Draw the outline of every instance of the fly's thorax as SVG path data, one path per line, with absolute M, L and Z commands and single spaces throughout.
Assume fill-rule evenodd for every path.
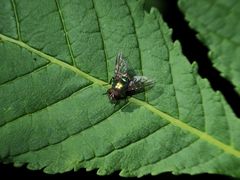
M 121 79 L 117 79 L 113 82 L 112 87 L 117 90 L 124 91 L 126 90 L 129 84 L 129 81 L 127 77 L 122 77 Z
M 119 89 L 119 90 L 123 88 L 123 83 L 119 82 L 117 82 L 115 86 L 115 89 Z

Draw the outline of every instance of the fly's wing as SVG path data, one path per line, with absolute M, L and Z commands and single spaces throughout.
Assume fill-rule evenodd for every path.
M 142 76 L 134 76 L 132 80 L 129 83 L 127 91 L 128 92 L 131 94 L 135 94 L 134 93 L 145 91 L 144 90 L 152 87 L 154 83 L 154 81 L 147 78 L 148 77 Z
M 119 53 L 117 56 L 116 60 L 115 69 L 114 74 L 115 72 L 115 77 L 113 78 L 118 79 L 122 79 L 122 77 L 128 77 L 128 69 L 129 69 L 127 61 L 125 60 L 122 54 L 123 53 Z

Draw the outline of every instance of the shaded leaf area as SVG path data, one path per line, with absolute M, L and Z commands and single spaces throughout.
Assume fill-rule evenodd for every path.
M 0 71 L 1 82 L 0 91 L 0 158 L 3 163 L 13 162 L 16 167 L 26 164 L 29 169 L 43 169 L 47 173 L 59 173 L 81 168 L 88 170 L 97 169 L 98 175 L 104 175 L 119 171 L 121 176 L 142 176 L 148 174 L 153 175 L 169 171 L 175 174 L 186 173 L 190 174 L 205 173 L 225 174 L 239 178 L 240 150 L 239 133 L 240 127 L 239 120 L 235 116 L 221 94 L 212 90 L 207 81 L 198 76 L 196 63 L 190 64 L 182 54 L 179 43 L 171 41 L 171 32 L 162 19 L 158 11 L 152 8 L 150 13 L 143 12 L 143 2 L 134 0 L 122 1 L 109 0 L 93 1 L 86 0 L 66 1 L 43 1 L 39 2 L 17 1 L 2 1 L 0 19 L 0 23 L 8 26 L 0 26 L 0 49 L 1 55 L 0 60 L 3 65 Z M 122 51 L 138 74 L 143 75 L 155 80 L 155 86 L 141 96 L 131 97 L 115 106 L 109 102 L 108 97 L 104 94 L 109 86 L 105 86 L 113 74 L 116 53 Z
M 182 10 L 186 15 L 186 19 L 190 22 L 190 26 L 199 32 L 198 36 L 201 41 L 210 48 L 209 56 L 213 63 L 216 68 L 220 71 L 222 76 L 227 78 L 235 87 L 237 92 L 240 93 L 240 63 L 238 59 L 240 55 L 240 37 L 238 32 L 240 31 L 240 26 L 238 22 L 240 12 L 239 10 L 240 6 L 240 2 L 236 0 L 224 1 L 211 0 L 211 1 L 206 0 L 195 3 L 191 1 L 185 0 L 180 0 L 179 5 Z

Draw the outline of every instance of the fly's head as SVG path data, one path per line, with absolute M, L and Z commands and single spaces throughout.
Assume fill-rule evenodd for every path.
M 109 89 L 108 89 L 107 93 L 110 101 L 113 103 L 117 102 L 120 98 L 121 97 L 121 93 L 120 93 L 119 89 L 111 88 Z

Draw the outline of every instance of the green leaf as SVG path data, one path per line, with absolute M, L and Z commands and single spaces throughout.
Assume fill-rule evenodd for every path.
M 53 1 L 1 0 L 0 13 L 0 64 L 0 160 L 4 163 L 13 162 L 16 167 L 26 164 L 29 169 L 42 169 L 47 173 L 56 173 L 69 171 L 73 169 L 85 168 L 89 170 L 96 169 L 99 175 L 106 175 L 118 170 L 122 176 L 142 176 L 148 174 L 155 175 L 164 172 L 170 171 L 175 174 L 185 173 L 194 174 L 207 172 L 239 177 L 240 155 L 240 123 L 220 93 L 212 90 L 207 80 L 201 78 L 196 72 L 197 68 L 195 63 L 191 65 L 182 54 L 179 43 L 171 41 L 171 32 L 156 9 L 152 9 L 149 14 L 143 11 L 143 1 L 127 0 L 97 0 Z M 151 90 L 122 101 L 116 106 L 110 103 L 105 93 L 109 87 L 107 83 L 113 75 L 116 54 L 120 51 L 124 53 L 137 73 L 155 80 L 156 84 Z
M 212 61 L 214 66 L 220 71 L 222 76 L 227 78 L 235 87 L 237 92 L 240 94 L 240 63 L 239 59 L 240 53 L 240 34 L 239 36 L 240 29 L 239 20 L 240 10 L 239 12 L 240 5 L 240 1 L 234 0 L 202 0 L 197 2 L 189 0 L 180 0 L 179 5 L 182 10 L 185 14 L 185 18 L 190 22 L 190 26 L 199 32 L 198 37 L 203 43 L 209 47 L 210 51 L 209 56 Z

